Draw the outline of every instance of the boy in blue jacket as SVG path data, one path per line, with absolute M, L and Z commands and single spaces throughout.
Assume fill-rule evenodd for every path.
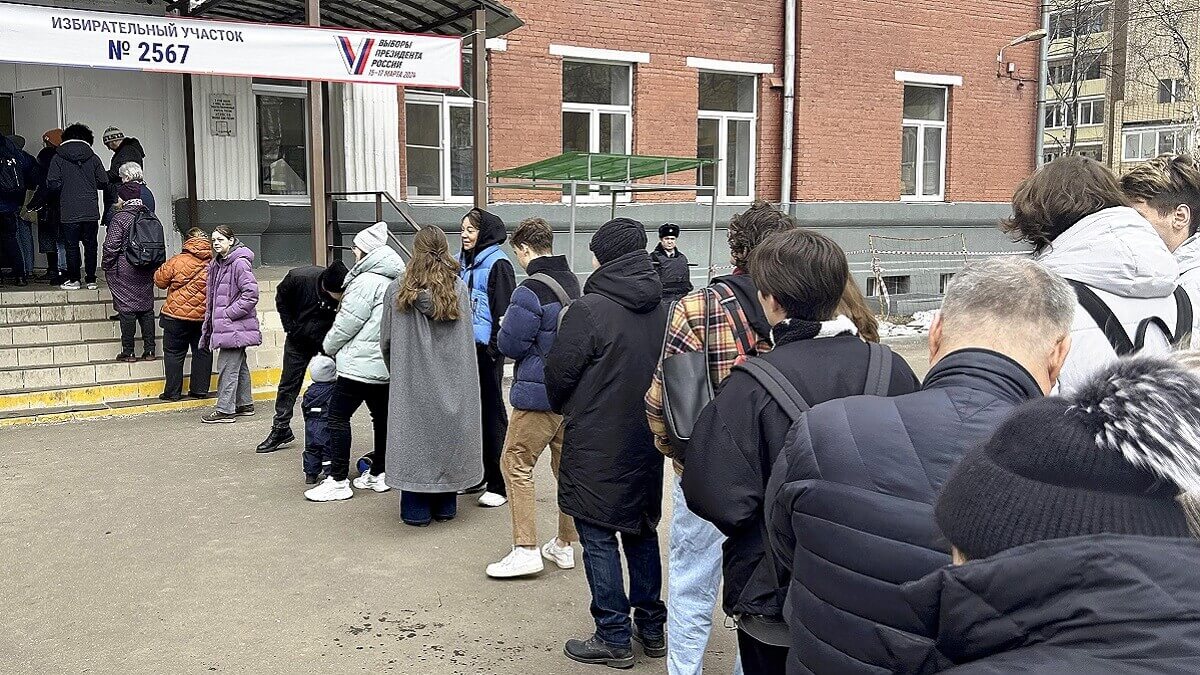
M 507 432 L 500 464 L 508 488 L 513 528 L 513 549 L 504 559 L 487 567 L 486 573 L 492 578 L 509 578 L 539 573 L 545 567 L 542 558 L 552 561 L 562 570 L 575 566 L 572 544 L 579 540 L 572 519 L 560 513 L 557 535 L 538 550 L 532 474 L 539 456 L 549 445 L 556 477 L 563 444 L 563 418 L 551 410 L 544 379 L 545 359 L 555 340 L 560 314 L 568 303 L 581 295 L 578 280 L 565 257 L 552 255 L 553 230 L 542 218 L 530 218 L 522 222 L 510 238 L 518 262 L 530 275 L 513 293 L 497 337 L 498 348 L 503 355 L 515 360 L 514 381 L 511 389 L 512 417 Z
M 329 463 L 325 456 L 329 445 L 328 420 L 328 409 L 337 376 L 335 361 L 331 358 L 320 353 L 313 358 L 310 367 L 312 383 L 305 392 L 302 401 L 302 408 L 305 427 L 305 448 L 303 454 L 303 467 L 307 484 L 314 485 L 320 483 L 320 474 L 328 467 Z

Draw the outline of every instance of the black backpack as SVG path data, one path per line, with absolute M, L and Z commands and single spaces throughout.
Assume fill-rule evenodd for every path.
M 1174 334 L 1162 318 L 1157 316 L 1147 317 L 1139 323 L 1135 336 L 1132 340 L 1114 313 L 1092 289 L 1081 282 L 1068 279 L 1067 281 L 1074 289 L 1081 306 L 1095 322 L 1119 357 L 1137 353 L 1143 349 L 1148 329 L 1153 326 L 1160 330 L 1175 348 L 1184 348 L 1192 329 L 1193 319 L 1193 310 L 1190 298 L 1187 292 L 1181 285 L 1173 293 L 1177 309 L 1177 325 Z
M 163 225 L 156 215 L 143 207 L 138 209 L 134 217 L 134 222 L 131 227 L 125 249 L 125 257 L 133 267 L 155 270 L 166 262 L 165 235 Z
M 24 192 L 26 189 L 25 177 L 20 162 L 16 157 L 8 156 L 0 156 L 0 192 L 11 193 Z

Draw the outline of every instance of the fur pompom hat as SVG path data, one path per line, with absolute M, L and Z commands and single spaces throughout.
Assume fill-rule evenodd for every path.
M 1179 493 L 1200 490 L 1200 379 L 1167 359 L 1143 357 L 1123 360 L 1101 372 L 1069 398 L 1050 397 L 1022 405 L 981 448 L 967 455 L 947 480 L 935 508 L 936 520 L 948 540 L 970 559 L 980 559 L 1031 542 L 1100 533 L 1174 537 L 1187 537 L 1190 533 Z

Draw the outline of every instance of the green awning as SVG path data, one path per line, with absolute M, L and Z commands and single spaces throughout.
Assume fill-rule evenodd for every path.
M 693 171 L 703 166 L 716 164 L 714 160 L 694 158 L 571 152 L 519 167 L 490 172 L 489 177 L 542 181 L 552 183 L 573 181 L 615 183 L 627 182 L 685 171 Z

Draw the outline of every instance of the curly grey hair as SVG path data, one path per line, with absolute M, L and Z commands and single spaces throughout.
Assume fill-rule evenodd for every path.
M 135 162 L 127 162 L 119 167 L 118 172 L 120 178 L 123 183 L 134 181 L 144 181 L 144 177 L 143 168 Z

